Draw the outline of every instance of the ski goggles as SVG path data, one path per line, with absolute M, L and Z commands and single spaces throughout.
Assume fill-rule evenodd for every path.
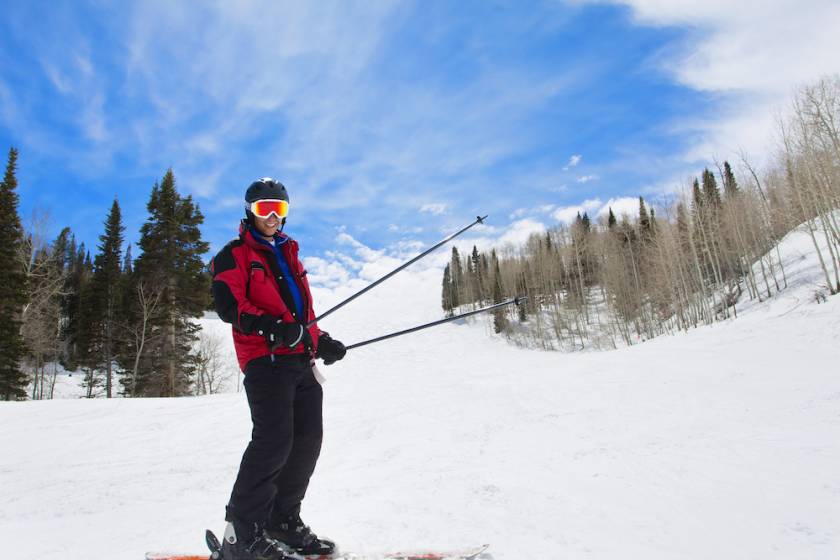
M 279 218 L 283 218 L 287 217 L 289 204 L 288 201 L 277 199 L 263 199 L 255 201 L 250 204 L 250 211 L 256 216 L 263 219 L 267 218 L 273 213 Z

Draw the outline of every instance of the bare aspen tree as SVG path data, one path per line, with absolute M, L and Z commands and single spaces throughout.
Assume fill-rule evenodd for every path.
M 199 334 L 196 351 L 195 350 L 197 372 L 195 384 L 195 394 L 200 395 L 216 394 L 220 391 L 233 375 L 230 365 L 225 362 L 223 351 L 223 339 L 216 335 L 202 330 Z
M 49 216 L 41 215 L 32 217 L 30 230 L 21 246 L 19 261 L 26 276 L 27 299 L 21 314 L 21 333 L 27 342 L 28 353 L 26 362 L 31 372 L 32 389 L 30 395 L 33 400 L 48 398 L 53 392 L 49 389 L 55 382 L 47 379 L 47 366 L 57 361 L 61 352 L 61 323 L 59 298 L 62 294 L 66 276 L 63 260 L 63 249 L 59 246 L 63 237 L 66 242 L 67 229 L 63 231 L 56 243 L 51 246 L 45 242 L 44 232 L 49 221 Z
M 151 334 L 151 320 L 154 316 L 160 303 L 163 291 L 159 286 L 149 286 L 146 282 L 141 280 L 136 287 L 136 294 L 139 316 L 136 326 L 126 327 L 131 329 L 134 341 L 134 353 L 133 366 L 130 374 L 131 378 L 129 382 L 131 395 L 136 395 L 139 369 L 144 350 Z

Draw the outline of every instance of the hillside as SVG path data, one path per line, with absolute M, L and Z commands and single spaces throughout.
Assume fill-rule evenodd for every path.
M 566 354 L 517 349 L 494 335 L 484 322 L 453 324 L 353 351 L 343 362 L 325 368 L 325 446 L 302 514 L 305 521 L 349 550 L 364 551 L 433 546 L 447 547 L 490 542 L 494 560 L 526 558 L 658 559 L 697 558 L 827 559 L 840 557 L 840 379 L 836 366 L 840 344 L 840 298 L 817 303 L 819 274 L 804 234 L 792 233 L 782 246 L 790 288 L 771 301 L 741 308 L 738 319 L 614 351 Z M 232 393 L 199 398 L 87 400 L 0 403 L 0 474 L 0 532 L 5 536 L 9 559 L 32 560 L 59 556 L 92 560 L 139 560 L 146 550 L 203 550 L 203 528 L 223 528 L 223 508 L 251 428 L 244 394 Z M 440 317 L 439 268 L 403 273 L 325 321 L 322 327 L 347 343 Z M 228 329 L 210 316 L 203 321 L 207 330 Z M 321 308 L 339 295 L 320 292 Z

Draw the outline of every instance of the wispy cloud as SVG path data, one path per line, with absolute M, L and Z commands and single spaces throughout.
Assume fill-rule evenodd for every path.
M 580 162 L 582 158 L 582 156 L 578 154 L 576 154 L 571 156 L 567 164 L 562 169 L 565 171 L 573 167 L 577 166 Z
M 606 0 L 610 3 L 628 5 L 636 24 L 655 27 L 677 27 L 685 29 L 682 39 L 661 50 L 652 60 L 679 83 L 700 91 L 713 93 L 722 96 L 715 112 L 698 119 L 691 115 L 674 123 L 696 138 L 684 155 L 686 161 L 708 160 L 712 157 L 729 157 L 742 148 L 760 156 L 768 154 L 774 127 L 774 115 L 786 106 L 795 87 L 815 80 L 823 75 L 840 72 L 840 59 L 835 54 L 840 51 L 840 3 L 833 0 L 770 0 L 759 3 L 750 2 L 702 1 L 664 2 L 657 0 Z
M 447 208 L 447 204 L 443 203 L 430 203 L 420 206 L 420 212 L 429 213 L 435 215 L 440 215 L 446 212 Z

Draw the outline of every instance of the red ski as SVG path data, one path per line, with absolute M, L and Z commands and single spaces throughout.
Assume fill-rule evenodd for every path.
M 492 560 L 490 556 L 484 554 L 490 545 L 483 545 L 470 549 L 447 551 L 417 551 L 386 553 L 379 554 L 375 553 L 366 554 L 342 553 L 331 557 L 327 556 L 318 557 L 308 556 L 304 560 L 477 560 L 481 559 Z M 146 560 L 208 560 L 208 555 L 187 555 L 152 553 L 146 553 Z

